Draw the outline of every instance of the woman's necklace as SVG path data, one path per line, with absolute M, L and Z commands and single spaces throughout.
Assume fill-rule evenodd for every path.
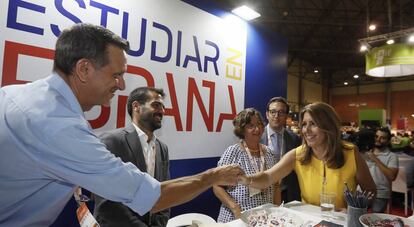
M 251 152 L 252 153 L 257 153 L 259 152 L 260 154 L 261 148 L 261 147 L 259 143 L 259 148 L 257 149 L 253 149 L 249 148 L 245 140 L 242 141 L 243 146 L 246 150 L 247 151 Z
M 317 153 L 316 154 L 315 149 L 312 149 L 313 152 L 315 156 L 318 160 L 322 161 L 323 166 L 322 173 L 322 193 L 325 193 L 327 184 L 327 180 L 326 165 L 325 155 L 323 154 L 321 155 L 317 155 Z M 318 152 L 318 154 L 320 154 L 320 152 Z
M 255 160 L 252 156 L 251 151 L 252 153 L 252 150 L 248 148 L 247 144 L 243 139 L 242 144 L 249 158 L 250 164 L 254 172 L 252 173 L 256 173 L 264 171 L 265 167 L 265 161 L 262 147 L 259 143 L 259 150 L 258 148 L 260 159 L 257 163 Z M 264 193 L 263 196 L 265 196 L 270 202 L 271 200 L 269 191 L 270 189 L 270 187 L 266 189 L 261 189 L 263 190 L 253 188 L 249 186 L 249 196 L 251 197 L 260 193 Z M 256 150 L 255 150 L 256 152 L 258 151 Z
M 325 193 L 327 183 L 326 170 L 326 163 L 327 162 L 323 161 L 323 173 L 322 188 L 322 193 Z
M 260 159 L 259 163 L 256 162 L 252 156 L 252 151 L 255 151 L 250 149 L 249 149 L 246 142 L 243 139 L 242 144 L 248 155 L 249 159 L 251 165 L 254 170 L 255 174 L 256 173 L 263 171 L 264 171 L 265 163 L 264 157 L 263 153 L 262 148 L 259 143 L 259 147 L 258 151 Z M 257 149 L 256 152 L 257 154 Z

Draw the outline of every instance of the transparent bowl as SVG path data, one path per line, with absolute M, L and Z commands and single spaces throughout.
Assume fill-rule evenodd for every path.
M 382 225 L 375 225 L 373 224 L 379 221 L 390 220 L 394 220 L 398 218 L 404 223 L 404 227 L 410 227 L 414 226 L 414 220 L 409 219 L 402 217 L 394 215 L 381 213 L 369 213 L 367 214 L 361 215 L 359 219 L 360 223 L 365 227 L 371 227 L 373 226 L 378 227 L 376 226 L 380 227 Z M 385 223 L 384 226 L 386 226 Z
M 277 226 L 296 227 L 301 227 L 304 223 L 303 219 L 298 215 L 291 212 L 287 209 L 282 207 L 278 207 L 273 204 L 266 204 L 243 212 L 242 212 L 241 216 L 241 220 L 249 226 L 259 227 L 260 226 Z

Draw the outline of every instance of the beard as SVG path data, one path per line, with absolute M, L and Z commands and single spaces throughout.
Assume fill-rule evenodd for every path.
M 154 121 L 152 121 L 150 125 L 151 129 L 154 131 L 160 128 L 161 128 L 162 125 L 160 125 L 162 124 Z
M 154 131 L 160 128 L 161 128 L 162 124 L 161 124 L 163 116 L 163 115 L 159 113 L 155 113 L 150 115 L 148 115 L 145 120 L 144 118 L 143 120 L 147 122 L 148 125 L 150 130 Z M 160 121 L 156 120 L 156 117 L 159 117 L 160 119 Z
M 382 143 L 378 144 L 376 142 L 374 147 L 380 149 L 380 150 L 384 149 L 389 145 L 385 144 Z

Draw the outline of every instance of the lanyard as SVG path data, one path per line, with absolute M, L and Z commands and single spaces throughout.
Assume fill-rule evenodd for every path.
M 250 152 L 250 150 L 247 145 L 245 141 L 243 139 L 242 144 L 248 155 L 250 164 L 254 170 L 255 174 L 256 173 L 264 171 L 265 167 L 265 162 L 263 148 L 261 144 L 259 144 L 260 163 L 259 164 L 255 161 Z M 252 197 L 263 192 L 264 193 L 263 196 L 264 196 L 270 200 L 271 200 L 269 191 L 270 189 L 270 187 L 262 190 L 254 188 L 250 186 L 249 187 L 249 196 Z
M 251 165 L 254 170 L 255 174 L 256 173 L 263 171 L 264 171 L 265 163 L 264 156 L 262 148 L 262 147 L 259 143 L 260 164 L 259 162 L 259 164 L 255 161 L 250 152 L 250 150 L 247 145 L 245 141 L 242 142 L 243 146 L 247 152 L 249 159 L 249 161 Z
M 99 225 L 89 210 L 89 209 L 86 204 L 89 200 L 90 199 L 86 196 L 82 194 L 82 189 L 79 187 L 77 187 L 74 193 L 74 197 L 77 203 L 78 203 L 78 208 L 76 212 L 80 227 L 99 227 Z

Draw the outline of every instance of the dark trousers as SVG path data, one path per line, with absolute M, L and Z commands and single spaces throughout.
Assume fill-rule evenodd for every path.
M 282 191 L 281 195 L 282 201 L 286 202 L 285 203 L 296 200 L 299 201 L 301 201 L 301 193 L 296 173 L 293 170 L 290 174 L 285 177 L 282 181 Z
M 382 198 L 375 198 L 372 202 L 372 212 L 377 213 L 384 213 L 387 207 L 388 201 L 390 199 Z

